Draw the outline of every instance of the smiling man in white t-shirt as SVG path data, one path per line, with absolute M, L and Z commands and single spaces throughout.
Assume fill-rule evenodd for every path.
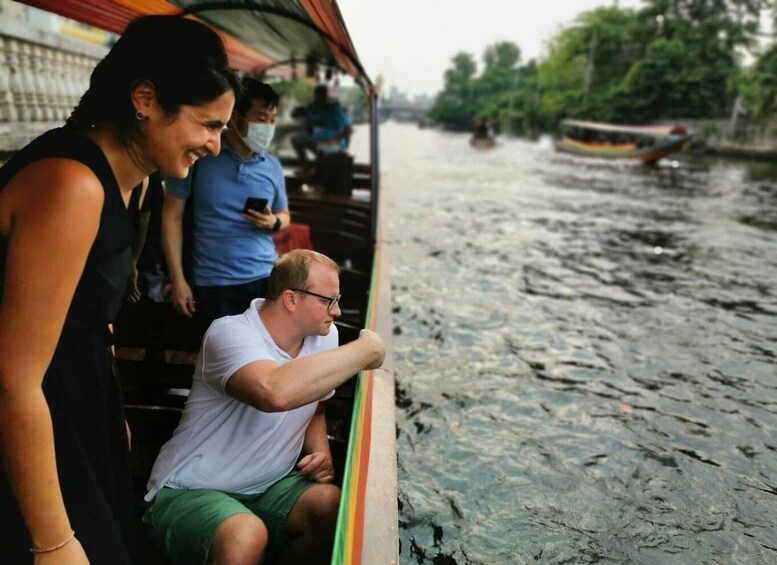
M 151 474 L 146 499 L 152 503 L 143 519 L 155 544 L 177 563 L 260 563 L 268 547 L 277 551 L 278 563 L 291 562 L 317 563 L 329 561 L 340 492 L 333 482 L 334 470 L 326 433 L 324 403 L 339 385 L 360 370 L 379 367 L 384 357 L 383 341 L 373 332 L 364 329 L 357 340 L 339 347 L 334 319 L 339 316 L 339 268 L 330 258 L 310 250 L 293 250 L 278 259 L 269 278 L 266 299 L 255 299 L 243 315 L 224 317 L 214 322 L 205 335 L 183 417 L 172 438 L 163 446 Z

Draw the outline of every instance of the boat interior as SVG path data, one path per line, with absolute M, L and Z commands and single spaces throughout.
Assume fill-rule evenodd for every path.
M 137 302 L 125 302 L 114 325 L 114 337 L 117 367 L 124 389 L 127 418 L 131 428 L 134 473 L 140 505 L 150 470 L 161 446 L 171 435 L 179 420 L 191 382 L 201 339 L 192 320 L 175 311 L 169 303 L 152 301 L 144 298 Z M 373 255 L 372 232 L 374 228 L 369 191 L 370 167 L 356 164 L 347 194 L 332 193 L 325 183 L 304 184 L 294 175 L 286 177 L 292 226 L 276 234 L 276 247 L 281 252 L 297 247 L 314 249 L 331 257 L 340 266 L 341 316 L 336 322 L 341 344 L 354 340 L 365 325 L 371 281 Z M 341 483 L 350 426 L 356 378 L 355 374 L 327 404 L 330 444 Z M 297 164 L 290 157 L 283 165 L 293 167 Z M 360 187 L 356 198 L 351 187 Z
M 295 247 L 312 248 L 329 256 L 340 265 L 341 315 L 337 322 L 341 344 L 356 339 L 362 327 L 376 328 L 390 347 L 390 285 L 385 271 L 377 277 L 380 260 L 377 92 L 359 61 L 336 2 L 310 0 L 225 2 L 146 0 L 21 0 L 25 4 L 119 35 L 130 20 L 145 14 L 179 14 L 204 21 L 222 34 L 233 68 L 264 80 L 307 78 L 310 83 L 323 82 L 334 84 L 343 76 L 361 88 L 369 114 L 369 163 L 356 162 L 345 152 L 317 158 L 313 171 L 302 174 L 301 163 L 290 153 L 278 153 L 284 170 L 292 225 L 274 235 L 279 254 Z M 180 418 L 191 383 L 201 339 L 190 319 L 176 312 L 168 302 L 156 302 L 146 295 L 137 302 L 125 302 L 113 327 L 117 369 L 124 391 L 126 413 L 132 436 L 133 473 L 138 499 L 138 510 L 143 511 L 147 479 L 159 449 L 171 435 Z M 397 554 L 396 525 L 395 453 L 393 449 L 393 375 L 378 383 L 383 395 L 382 439 L 373 453 L 384 450 L 391 461 L 391 481 L 382 476 L 380 511 L 372 513 L 382 533 L 371 536 L 373 543 L 362 545 L 368 521 L 363 508 L 371 505 L 366 471 L 370 457 L 372 398 L 360 393 L 360 387 L 372 391 L 373 373 L 353 375 L 327 403 L 328 433 L 337 474 L 336 481 L 343 489 L 333 563 L 358 563 L 363 552 L 387 549 L 390 561 Z M 82 47 L 81 43 L 43 32 L 20 31 L 0 21 L 0 39 L 13 45 L 14 52 L 27 49 L 59 67 L 21 68 L 33 78 L 11 84 L 7 99 L 15 101 L 16 131 L 21 132 L 7 148 L 0 142 L 0 153 L 7 156 L 39 134 L 62 123 L 87 85 L 92 66 L 107 52 L 107 47 Z M 18 90 L 35 86 L 51 90 L 45 97 Z M 56 76 L 68 77 L 68 89 L 63 90 Z M 51 107 L 33 107 L 34 100 L 46 101 Z M 50 75 L 32 76 L 43 68 Z M 166 563 L 158 555 L 152 563 Z

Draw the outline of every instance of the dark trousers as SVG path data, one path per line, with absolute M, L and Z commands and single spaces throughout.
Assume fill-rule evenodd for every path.
M 196 306 L 194 318 L 203 335 L 212 322 L 216 319 L 224 316 L 242 314 L 249 306 L 251 301 L 256 298 L 265 297 L 268 279 L 266 277 L 245 283 L 236 285 L 216 286 L 195 286 L 194 291 Z

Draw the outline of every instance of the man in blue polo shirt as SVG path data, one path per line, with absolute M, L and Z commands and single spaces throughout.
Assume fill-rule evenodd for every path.
M 216 156 L 204 156 L 193 165 L 187 179 L 167 179 L 162 218 L 162 241 L 171 281 L 171 301 L 178 311 L 196 320 L 203 333 L 214 319 L 243 312 L 253 299 L 265 295 L 267 279 L 277 256 L 271 233 L 289 226 L 290 220 L 283 170 L 278 160 L 266 152 L 273 135 L 279 96 L 270 86 L 247 76 L 242 82 L 243 94 L 239 96 L 222 140 L 222 151 Z M 191 280 L 187 281 L 183 261 L 183 220 L 187 198 L 192 198 L 193 226 Z M 249 198 L 254 199 L 253 208 L 247 206 Z

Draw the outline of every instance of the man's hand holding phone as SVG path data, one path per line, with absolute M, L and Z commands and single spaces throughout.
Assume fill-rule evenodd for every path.
M 252 210 L 258 212 L 263 212 L 267 209 L 268 205 L 268 199 L 264 198 L 252 197 L 247 197 L 245 201 L 243 210 L 243 214 L 248 214 Z
M 276 220 L 276 216 L 272 212 L 268 205 L 268 200 L 263 198 L 248 197 L 245 202 L 243 210 L 241 214 L 244 218 L 257 228 L 265 230 L 271 230 L 275 224 Z

